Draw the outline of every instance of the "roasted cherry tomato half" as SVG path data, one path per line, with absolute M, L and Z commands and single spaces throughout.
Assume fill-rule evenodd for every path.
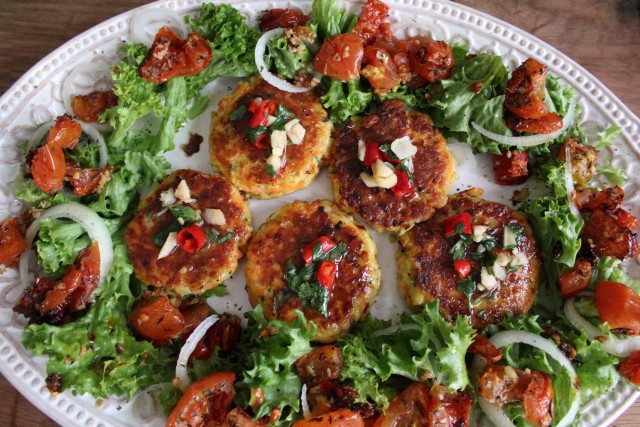
M 108 90 L 106 91 L 94 91 L 88 94 L 73 96 L 71 105 L 73 113 L 77 118 L 85 122 L 98 122 L 100 116 L 107 109 L 118 104 L 118 98 L 112 90 Z
M 266 10 L 260 15 L 259 24 L 260 31 L 265 32 L 277 28 L 293 28 L 299 26 L 305 25 L 309 19 L 306 15 L 299 11 L 291 9 L 274 8 Z
M 594 297 L 597 309 L 600 317 L 602 321 L 608 323 L 612 329 L 625 329 L 640 333 L 640 296 L 629 287 L 624 284 L 616 282 L 602 281 L 597 284 Z
M 188 387 L 169 416 L 165 427 L 202 426 L 214 426 L 223 425 L 232 407 L 235 394 L 234 382 L 236 378 L 233 372 L 224 371 L 209 375 L 195 382 Z
M 620 364 L 619 369 L 620 374 L 631 382 L 635 384 L 640 386 L 640 351 L 634 351 Z
M 23 233 L 25 228 L 19 217 L 14 217 L 4 221 L 0 226 L 0 264 L 2 264 L 6 267 L 12 267 L 17 265 L 20 256 L 27 248 L 27 243 Z
M 591 277 L 592 266 L 590 262 L 585 260 L 577 260 L 572 268 L 561 274 L 558 280 L 560 288 L 561 296 L 564 298 L 568 298 L 577 295 L 588 287 Z
M 363 57 L 363 44 L 361 39 L 355 34 L 349 33 L 347 34 L 340 34 L 325 40 L 316 54 L 314 61 L 314 68 L 319 72 L 327 76 L 343 81 L 350 81 L 355 80 L 359 77 L 360 67 Z
M 389 6 L 379 0 L 368 0 L 362 11 L 358 20 L 353 30 L 353 33 L 359 36 L 365 45 L 373 43 L 380 32 L 380 26 L 387 17 L 389 12 Z
M 493 157 L 493 165 L 494 175 L 497 183 L 501 185 L 514 185 L 522 183 L 529 177 L 528 164 L 528 153 L 525 151 L 521 151 L 514 149 L 510 149 L 508 150 L 504 150 L 500 155 L 494 154 Z
M 144 338 L 153 341 L 158 344 L 162 344 L 169 340 L 176 338 L 182 333 L 185 325 L 184 317 L 178 309 L 170 303 L 166 296 L 162 296 L 151 299 L 144 299 L 138 302 L 135 307 L 130 316 L 130 322 L 138 334 Z
M 319 416 L 295 422 L 294 422 L 291 427 L 364 427 L 365 425 L 363 418 L 359 413 L 348 409 L 342 409 Z

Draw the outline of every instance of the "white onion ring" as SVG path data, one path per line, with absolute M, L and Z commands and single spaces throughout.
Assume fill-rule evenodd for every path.
M 64 80 L 62 85 L 61 92 L 62 99 L 65 109 L 69 114 L 73 114 L 72 105 L 73 96 L 77 95 L 90 93 L 97 90 L 99 91 L 110 90 L 113 84 L 110 65 L 104 61 L 101 60 L 94 62 L 83 63 L 74 68 Z M 107 123 L 96 123 L 95 126 L 104 131 L 112 130 L 112 126 Z
M 188 388 L 191 383 L 191 379 L 189 377 L 187 368 L 190 357 L 199 342 L 205 335 L 209 328 L 218 321 L 218 315 L 211 315 L 201 322 L 190 335 L 182 347 L 177 360 L 176 371 L 175 376 L 179 387 L 183 392 Z
M 563 120 L 563 125 L 561 129 L 555 132 L 548 134 L 541 134 L 522 136 L 508 136 L 495 133 L 484 128 L 476 122 L 471 123 L 474 129 L 484 136 L 497 142 L 511 146 L 521 147 L 530 147 L 540 145 L 552 141 L 562 134 L 570 125 L 573 121 L 575 108 L 575 103 L 572 99 L 567 112 Z
M 133 15 L 129 23 L 129 35 L 130 41 L 144 44 L 151 47 L 156 34 L 161 27 L 166 25 L 176 31 L 181 39 L 185 39 L 188 34 L 188 29 L 181 16 L 172 10 L 164 7 L 158 7 L 141 10 Z
M 30 247 L 36 235 L 40 228 L 40 220 L 48 218 L 67 218 L 76 222 L 85 230 L 92 241 L 97 241 L 99 249 L 100 259 L 100 275 L 99 284 L 104 283 L 113 263 L 113 245 L 111 236 L 102 218 L 89 208 L 76 202 L 70 202 L 54 206 L 43 212 L 41 216 L 32 223 L 26 231 L 25 236 L 27 243 L 27 247 Z M 21 255 L 19 268 L 21 281 L 25 289 L 29 286 L 30 280 L 28 272 L 29 268 L 29 258 L 34 251 L 28 250 Z
M 283 91 L 297 93 L 307 92 L 313 88 L 310 87 L 302 87 L 296 86 L 278 77 L 269 71 L 265 62 L 264 57 L 268 40 L 272 37 L 283 33 L 283 28 L 277 28 L 266 32 L 261 36 L 256 45 L 255 54 L 255 59 L 256 65 L 263 79 L 273 86 Z
M 568 145 L 565 149 L 565 154 L 566 160 L 564 165 L 565 177 L 565 185 L 567 193 L 568 204 L 571 212 L 578 219 L 582 218 L 580 212 L 574 200 L 574 196 L 575 190 L 572 173 L 572 168 L 570 147 L 569 149 Z
M 497 348 L 501 348 L 507 345 L 519 343 L 526 344 L 539 349 L 545 352 L 563 367 L 570 375 L 572 384 L 577 387 L 577 375 L 575 370 L 568 358 L 550 341 L 535 334 L 524 331 L 502 331 L 494 335 L 489 339 Z M 497 427 L 514 427 L 512 421 L 507 417 L 502 408 L 479 397 L 478 402 L 486 416 Z M 567 414 L 554 426 L 559 427 L 565 427 L 571 425 L 577 415 L 580 405 L 580 390 L 576 388 L 576 395 Z M 477 366 L 481 364 L 480 360 L 481 356 L 477 356 L 473 364 Z
M 584 331 L 585 335 L 591 340 L 597 340 L 598 337 L 606 336 L 602 331 L 578 313 L 575 307 L 575 297 L 571 297 L 565 301 L 564 307 L 564 311 L 568 321 L 575 328 L 580 331 Z M 640 335 L 623 339 L 611 338 L 606 341 L 601 343 L 602 348 L 608 353 L 618 357 L 625 357 L 629 356 L 631 352 L 640 350 Z M 590 296 L 590 293 L 584 293 L 578 296 Z
M 28 142 L 25 148 L 26 154 L 37 148 L 40 144 L 41 139 L 42 140 L 44 136 L 48 134 L 51 129 L 55 124 L 55 120 L 51 120 L 41 124 L 34 132 L 34 133 Z

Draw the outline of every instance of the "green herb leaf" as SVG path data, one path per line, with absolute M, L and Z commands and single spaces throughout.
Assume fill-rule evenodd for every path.
M 244 116 L 246 114 L 247 110 L 247 106 L 245 105 L 241 105 L 229 115 L 230 120 L 234 121 L 238 120 Z
M 159 231 L 152 236 L 152 240 L 155 245 L 159 247 L 162 247 L 167 239 L 168 235 L 172 232 L 177 232 L 183 227 L 177 222 L 172 222 L 169 226 Z
M 245 138 L 251 142 L 255 142 L 259 136 L 266 132 L 267 132 L 268 129 L 264 126 L 257 126 L 256 128 L 252 128 L 248 127 L 245 131 Z
M 295 117 L 283 104 L 279 102 L 276 108 L 275 114 L 276 120 L 270 125 L 270 129 L 275 130 L 283 130 L 286 123 Z
M 265 167 L 265 171 L 272 177 L 276 177 L 278 174 L 278 172 L 272 165 L 268 164 Z
M 232 232 L 228 232 L 228 233 L 219 238 L 216 242 L 218 245 L 222 244 L 235 237 L 235 234 Z
M 182 219 L 186 223 L 190 223 L 198 221 L 200 219 L 196 211 L 192 208 L 187 206 L 179 205 L 175 205 L 170 208 L 171 212 L 176 220 Z

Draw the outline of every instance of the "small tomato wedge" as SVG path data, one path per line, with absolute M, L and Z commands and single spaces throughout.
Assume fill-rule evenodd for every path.
M 328 261 L 322 261 L 318 269 L 317 276 L 319 283 L 330 291 L 332 290 L 337 270 L 337 266 L 334 262 Z
M 45 144 L 38 148 L 31 162 L 31 173 L 35 184 L 38 188 L 47 193 L 52 194 L 62 189 L 64 185 L 64 179 L 66 171 L 66 162 L 62 148 L 56 144 Z
M 529 177 L 528 164 L 528 153 L 525 151 L 521 151 L 513 149 L 509 149 L 498 155 L 496 154 L 493 155 L 493 165 L 494 175 L 497 183 L 501 185 L 515 185 L 523 182 Z
M 57 118 L 56 122 L 48 134 L 46 143 L 49 145 L 57 144 L 60 148 L 69 149 L 74 148 L 82 134 L 82 129 L 80 123 L 67 115 L 62 115 Z
M 73 96 L 71 106 L 74 115 L 82 121 L 91 123 L 99 121 L 99 116 L 108 108 L 115 106 L 118 102 L 118 98 L 112 90 L 105 91 L 95 91 L 88 94 Z
M 223 425 L 232 407 L 235 394 L 234 382 L 236 378 L 233 372 L 224 371 L 212 374 L 201 379 L 189 386 L 167 419 L 166 427 L 175 427 Z
M 561 296 L 564 298 L 568 298 L 577 295 L 588 287 L 590 281 L 592 268 L 591 263 L 585 260 L 577 260 L 572 268 L 561 274 L 558 280 L 560 287 Z
M 359 413 L 348 409 L 341 409 L 321 416 L 310 418 L 292 423 L 292 427 L 364 427 L 365 425 L 363 418 Z
M 365 145 L 365 153 L 363 162 L 365 166 L 369 167 L 376 163 L 377 160 L 382 160 L 383 158 L 382 152 L 379 148 L 379 144 L 375 142 L 366 142 Z
M 602 321 L 608 323 L 612 329 L 625 329 L 637 332 L 640 332 L 640 295 L 636 294 L 631 288 L 622 283 L 605 281 L 602 281 L 597 284 L 594 297 L 598 312 Z
M 554 394 L 553 387 L 550 377 L 542 372 L 532 371 L 530 375 L 531 379 L 523 396 L 523 404 L 525 412 L 525 418 L 535 426 L 544 427 L 550 426 L 552 422 Z
M 368 0 L 362 11 L 358 20 L 353 30 L 353 33 L 359 36 L 365 45 L 373 43 L 380 32 L 380 27 L 387 17 L 389 13 L 389 6 L 379 0 Z
M 414 191 L 413 186 L 406 171 L 400 170 L 396 170 L 395 174 L 397 178 L 397 182 L 395 186 L 391 188 L 391 189 L 395 196 L 399 198 L 412 194 Z
M 182 333 L 185 323 L 184 317 L 178 309 L 170 303 L 166 297 L 163 296 L 152 299 L 145 299 L 138 302 L 135 307 L 130 316 L 130 322 L 138 334 L 146 339 L 151 340 L 155 343 L 161 344 L 178 336 Z
M 185 66 L 186 61 L 184 53 L 181 47 L 182 42 L 177 34 L 167 26 L 163 26 L 158 32 L 144 62 L 139 70 L 139 76 L 155 84 L 160 84 L 177 75 Z
M 185 59 L 185 67 L 177 74 L 181 76 L 188 76 L 198 74 L 208 65 L 212 58 L 212 53 L 210 45 L 203 37 L 196 33 L 190 33 L 187 38 L 182 47 Z
M 479 355 L 485 358 L 488 362 L 493 363 L 497 362 L 501 360 L 503 355 L 502 351 L 498 348 L 486 338 L 484 336 L 477 334 L 474 338 L 473 342 L 467 351 L 471 353 Z
M 469 261 L 464 260 L 460 259 L 453 260 L 454 268 L 459 278 L 463 279 L 467 277 L 471 271 L 471 265 Z
M 24 234 L 24 227 L 19 217 L 14 217 L 4 221 L 0 226 L 0 263 L 7 267 L 12 267 L 17 265 L 20 256 L 27 248 L 27 243 Z
M 619 369 L 620 374 L 634 384 L 640 386 L 640 351 L 634 351 L 620 364 Z
M 364 49 L 362 41 L 356 34 L 349 33 L 347 34 L 340 34 L 325 40 L 316 54 L 314 61 L 314 68 L 319 72 L 327 76 L 343 81 L 351 81 L 356 80 L 359 76 Z
M 364 51 L 364 63 L 365 65 L 361 71 L 362 76 L 366 78 L 374 89 L 375 92 L 382 95 L 397 89 L 401 81 L 397 68 L 388 52 L 381 48 L 374 46 L 367 46 Z

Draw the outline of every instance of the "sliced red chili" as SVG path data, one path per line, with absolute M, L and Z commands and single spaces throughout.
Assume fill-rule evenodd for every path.
M 337 270 L 337 266 L 334 262 L 328 261 L 322 261 L 318 269 L 317 278 L 319 283 L 330 291 L 332 289 L 336 274 Z
M 185 227 L 179 231 L 177 238 L 179 246 L 185 251 L 192 254 L 196 253 L 202 249 L 207 240 L 206 234 L 202 228 L 196 224 L 190 224 L 189 226 Z
M 335 247 L 336 247 L 336 243 L 333 240 L 326 236 L 321 236 L 311 242 L 302 249 L 302 255 L 304 260 L 307 265 L 311 264 L 313 261 L 313 254 L 315 245 L 319 243 L 323 252 L 326 253 Z
M 461 279 L 463 279 L 467 277 L 471 271 L 471 265 L 468 261 L 464 260 L 455 260 L 453 261 L 454 265 L 454 268 L 456 272 Z
M 396 170 L 395 173 L 397 178 L 397 182 L 395 186 L 391 188 L 392 191 L 396 197 L 403 197 L 407 195 L 412 194 L 414 190 L 412 184 L 406 171 Z
M 382 153 L 379 148 L 379 144 L 374 142 L 366 142 L 365 145 L 365 154 L 363 162 L 365 166 L 369 167 L 373 165 L 378 159 L 382 160 L 383 158 Z
M 267 124 L 267 120 L 266 116 L 272 114 L 275 110 L 277 106 L 277 102 L 269 100 L 263 100 L 260 104 L 253 108 L 254 110 L 253 115 L 249 122 L 249 126 L 253 129 L 259 126 L 264 126 Z M 248 110 L 251 111 L 251 104 Z
M 261 150 L 265 150 L 269 148 L 270 144 L 268 138 L 268 132 L 264 132 L 256 137 L 256 139 L 253 143 L 254 147 L 255 147 Z
M 471 215 L 467 212 L 462 213 L 448 218 L 443 221 L 443 225 L 445 236 L 450 236 L 456 233 L 456 226 L 459 224 L 463 224 L 463 232 L 466 234 L 472 234 L 471 221 Z

